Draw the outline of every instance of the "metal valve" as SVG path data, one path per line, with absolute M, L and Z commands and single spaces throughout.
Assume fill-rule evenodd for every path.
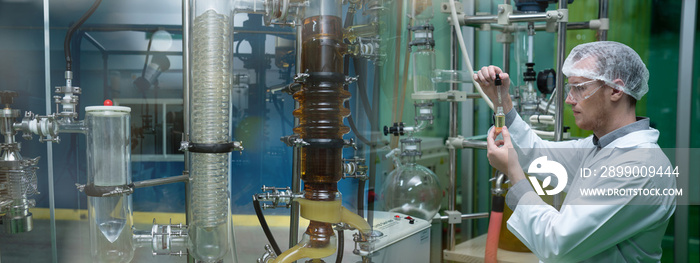
M 494 182 L 495 185 L 493 186 L 491 191 L 493 196 L 503 196 L 506 194 L 507 188 L 503 188 L 501 184 L 506 184 L 510 182 L 504 173 L 498 171 L 497 170 L 494 177 L 489 179 L 489 181 Z
M 390 127 L 384 126 L 384 135 L 386 136 L 389 134 L 396 136 L 404 135 L 404 123 L 402 122 L 398 122 L 400 123 L 394 123 L 393 126 Z

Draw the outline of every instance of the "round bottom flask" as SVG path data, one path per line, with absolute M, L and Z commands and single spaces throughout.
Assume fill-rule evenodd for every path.
M 424 166 L 413 163 L 409 163 L 398 167 L 391 172 L 384 183 L 384 192 L 383 197 L 385 207 L 388 211 L 402 213 L 410 216 L 427 220 L 432 220 L 433 216 L 438 212 L 443 195 L 438 179 L 435 173 Z

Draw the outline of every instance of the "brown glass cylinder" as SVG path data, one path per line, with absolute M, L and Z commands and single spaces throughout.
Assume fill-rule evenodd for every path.
M 305 198 L 312 200 L 334 200 L 337 189 L 337 183 L 342 177 L 342 145 L 343 135 L 349 132 L 349 128 L 343 125 L 343 119 L 350 114 L 349 110 L 343 106 L 344 101 L 350 98 L 350 93 L 343 89 L 344 79 L 343 57 L 347 48 L 342 41 L 343 36 L 340 16 L 321 15 L 307 18 L 303 21 L 302 32 L 302 52 L 301 71 L 311 76 L 303 84 L 301 90 L 294 94 L 294 98 L 300 103 L 300 107 L 294 111 L 294 116 L 300 119 L 299 125 L 293 129 L 304 140 L 312 144 L 301 149 L 301 177 L 304 182 Z
M 313 248 L 322 248 L 326 247 L 331 243 L 331 239 L 334 235 L 334 231 L 330 223 L 324 223 L 316 221 L 310 221 L 309 225 L 305 233 L 309 235 L 310 239 L 309 245 Z

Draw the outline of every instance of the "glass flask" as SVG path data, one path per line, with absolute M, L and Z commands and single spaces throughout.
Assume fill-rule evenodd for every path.
M 388 211 L 402 213 L 410 216 L 427 220 L 432 220 L 433 216 L 439 211 L 443 194 L 439 181 L 435 173 L 424 166 L 411 162 L 399 166 L 390 173 L 384 183 L 383 199 L 385 207 Z

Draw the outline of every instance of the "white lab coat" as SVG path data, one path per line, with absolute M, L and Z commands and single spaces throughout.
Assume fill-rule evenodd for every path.
M 598 167 L 602 165 L 650 165 L 667 167 L 671 165 L 668 159 L 659 149 L 657 142 L 659 131 L 652 128 L 633 132 L 616 139 L 601 149 L 594 145 L 592 136 L 579 140 L 560 142 L 553 142 L 541 140 L 520 117 L 516 117 L 509 127 L 513 144 L 519 151 L 519 160 L 525 172 L 532 161 L 543 154 L 550 153 L 550 158 L 562 164 L 568 172 L 567 195 L 560 211 L 545 203 L 534 191 L 528 180 L 522 180 L 511 189 L 520 188 L 521 195 L 508 196 L 507 199 L 518 200 L 513 214 L 507 222 L 508 229 L 513 233 L 543 262 L 658 262 L 661 257 L 661 241 L 671 216 L 675 210 L 675 196 L 644 197 L 630 195 L 614 198 L 615 202 L 609 203 L 611 197 L 583 196 L 578 189 L 591 188 L 676 188 L 675 178 L 618 178 L 580 177 L 580 167 Z M 633 148 L 645 148 L 654 149 L 644 154 L 630 154 L 621 158 Z M 579 149 L 575 151 L 568 149 L 569 156 L 556 155 L 562 148 Z M 552 176 L 552 185 L 557 185 L 556 177 Z M 533 154 L 531 149 L 537 149 L 537 154 Z

